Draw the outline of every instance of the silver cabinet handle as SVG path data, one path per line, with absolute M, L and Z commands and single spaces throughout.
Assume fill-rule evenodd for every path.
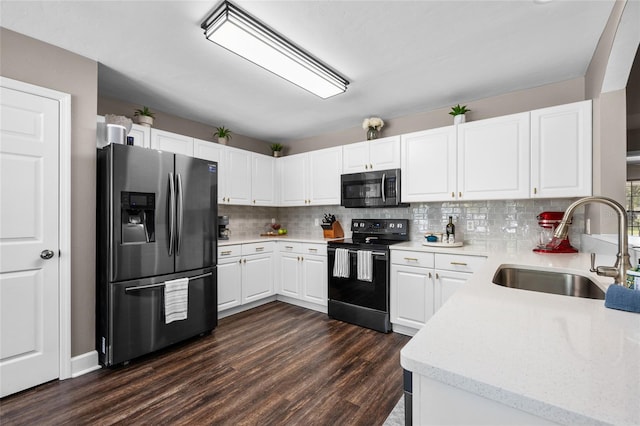
M 418 261 L 418 259 L 417 258 L 413 258 L 405 257 L 404 259 L 407 261 Z
M 256 246 L 255 251 L 259 252 L 264 250 L 264 247 L 257 247 Z
M 54 257 L 54 252 L 51 250 L 50 250 L 46 249 L 48 250 L 44 250 L 40 253 L 40 257 L 43 259 L 48 260 Z
M 285 249 L 289 249 L 289 250 L 293 249 L 293 246 L 285 246 Z
M 465 266 L 467 266 L 467 263 L 461 262 L 457 262 L 453 261 L 449 263 L 452 265 Z
M 433 273 L 429 272 L 428 277 L 430 280 L 432 278 L 432 274 Z
M 233 252 L 231 251 L 223 251 L 219 254 L 222 256 L 226 256 L 231 254 Z
M 314 248 L 309 248 L 308 250 L 312 252 L 316 252 L 319 250 Z

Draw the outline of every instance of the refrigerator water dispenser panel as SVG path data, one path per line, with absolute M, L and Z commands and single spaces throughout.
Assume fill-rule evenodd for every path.
M 155 193 L 127 192 L 123 191 L 121 194 L 121 226 L 122 244 L 138 244 L 155 242 Z

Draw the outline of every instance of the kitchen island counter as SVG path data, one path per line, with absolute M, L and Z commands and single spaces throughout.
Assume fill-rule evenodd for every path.
M 492 283 L 493 274 L 500 265 L 519 265 L 542 269 L 556 269 L 588 276 L 605 291 L 611 280 L 589 273 L 589 253 L 552 255 L 528 253 L 491 254 L 483 266 L 427 323 L 401 351 L 401 366 L 413 373 L 414 424 L 423 424 L 429 420 L 442 421 L 432 417 L 427 384 L 434 383 L 444 389 L 439 395 L 451 390 L 505 406 L 560 424 L 640 424 L 640 315 L 604 308 L 604 301 L 536 292 L 503 287 Z M 463 410 L 449 411 L 454 418 Z

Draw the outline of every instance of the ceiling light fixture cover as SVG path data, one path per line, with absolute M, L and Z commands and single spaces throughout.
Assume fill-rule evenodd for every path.
M 349 82 L 331 69 L 230 2 L 224 1 L 201 25 L 206 38 L 302 88 L 324 99 L 345 92 Z

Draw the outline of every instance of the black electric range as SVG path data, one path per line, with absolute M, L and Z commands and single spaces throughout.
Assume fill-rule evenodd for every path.
M 390 275 L 390 260 L 389 247 L 394 244 L 409 240 L 408 219 L 353 219 L 351 225 L 352 237 L 328 242 L 328 278 L 329 288 L 328 313 L 330 317 L 383 332 L 391 332 L 389 311 Z M 362 265 L 358 265 L 358 261 L 366 263 L 367 271 L 363 271 Z M 336 270 L 336 259 L 340 267 Z

